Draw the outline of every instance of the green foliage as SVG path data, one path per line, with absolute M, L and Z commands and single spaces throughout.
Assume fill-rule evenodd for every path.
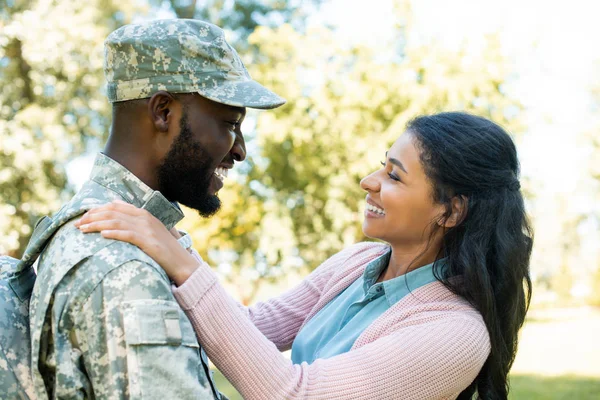
M 196 0 L 167 0 L 175 14 L 180 18 L 193 18 L 205 20 L 230 31 L 233 35 L 232 39 L 238 52 L 244 52 L 248 51 L 247 38 L 258 26 L 277 26 L 284 22 L 293 23 L 296 28 L 302 28 L 308 13 L 319 6 L 322 0 L 238 0 L 234 1 L 220 0 L 213 0 L 203 1 L 199 4 Z M 153 0 L 154 3 L 161 4 L 164 0 Z
M 600 308 L 600 266 L 598 266 L 592 276 L 591 287 L 591 293 L 587 299 L 589 304 Z
M 591 91 L 594 100 L 593 105 L 596 118 L 595 119 L 595 129 L 588 134 L 589 140 L 591 142 L 594 149 L 594 155 L 591 159 L 590 172 L 597 182 L 596 189 L 596 199 L 600 199 L 600 113 L 600 59 L 596 63 L 596 73 L 594 82 L 593 82 Z M 599 262 L 595 267 L 595 271 L 592 275 L 591 286 L 591 294 L 588 299 L 589 304 L 600 307 L 600 257 L 598 257 Z M 600 214 L 595 214 L 595 218 L 598 224 L 600 224 Z
M 244 201 L 257 201 L 270 206 L 261 210 L 261 221 L 249 235 L 261 238 L 238 250 L 248 255 L 245 263 L 235 262 L 233 276 L 254 265 L 249 256 L 253 254 L 264 255 L 270 265 L 285 270 L 285 259 L 298 253 L 309 271 L 343 247 L 363 238 L 360 226 L 365 193 L 359 187 L 359 180 L 378 167 L 387 149 L 402 132 L 407 121 L 417 115 L 445 110 L 467 110 L 488 116 L 511 129 L 519 129 L 518 121 L 510 116 L 518 114 L 519 105 L 501 91 L 508 74 L 495 37 L 487 38 L 479 48 L 467 43 L 457 51 L 446 50 L 431 43 L 419 45 L 411 41 L 410 31 L 400 32 L 406 42 L 400 56 L 394 47 L 369 48 L 344 44 L 329 28 L 313 27 L 302 33 L 287 24 L 275 29 L 260 27 L 249 38 L 250 44 L 260 48 L 248 66 L 253 77 L 287 99 L 289 103 L 276 110 L 259 113 L 256 130 L 260 155 L 250 154 L 252 169 L 239 181 L 251 189 Z M 219 234 L 221 244 L 211 243 L 220 249 L 240 238 L 232 231 L 222 230 Z M 244 209 L 235 209 L 231 215 L 225 209 L 218 217 L 222 224 L 237 219 Z M 189 228 L 202 233 L 213 221 L 197 221 Z
M 20 253 L 27 241 L 32 226 L 40 216 L 56 211 L 64 199 L 67 182 L 64 167 L 66 162 L 82 152 L 88 138 L 101 138 L 105 136 L 109 120 L 109 106 L 101 89 L 103 85 L 102 62 L 102 44 L 106 35 L 117 26 L 127 21 L 131 14 L 142 11 L 126 1 L 95 0 L 88 2 L 66 0 L 58 2 L 41 1 L 17 1 L 4 3 L 0 13 L 0 230 L 0 252 Z
M 67 0 L 57 2 L 48 0 L 1 0 L 0 8 L 0 253 L 20 254 L 28 240 L 32 226 L 39 217 L 56 211 L 71 193 L 67 185 L 65 170 L 66 163 L 81 154 L 89 146 L 103 141 L 107 136 L 110 124 L 110 106 L 104 93 L 105 83 L 102 68 L 104 39 L 114 29 L 152 11 L 151 5 L 160 6 L 162 1 L 141 2 L 132 0 L 91 0 L 86 2 Z M 240 39 L 253 30 L 263 14 L 279 13 L 282 19 L 296 17 L 294 3 L 285 1 L 262 1 L 224 2 L 216 0 L 196 8 L 197 16 L 211 17 L 215 22 L 238 29 Z M 174 10 L 184 16 L 196 2 L 171 0 Z
M 201 17 L 230 28 L 253 77 L 289 100 L 287 106 L 258 114 L 255 139 L 248 142 L 256 150 L 221 193 L 225 209 L 215 218 L 206 221 L 192 216 L 183 225 L 195 236 L 198 249 L 214 265 L 220 265 L 230 280 L 243 289 L 243 301 L 251 301 L 264 281 L 272 281 L 293 271 L 310 270 L 344 246 L 363 238 L 360 227 L 364 195 L 359 186 L 359 180 L 377 167 L 387 148 L 402 132 L 406 121 L 419 114 L 447 110 L 470 110 L 489 117 L 518 132 L 519 105 L 503 93 L 502 86 L 510 76 L 498 44 L 494 36 L 473 41 L 453 50 L 419 40 L 411 29 L 410 1 L 398 2 L 399 27 L 396 41 L 371 48 L 346 43 L 328 27 L 302 28 L 303 16 L 321 1 L 306 3 L 276 0 L 212 1 L 200 5 L 193 1 L 168 0 L 167 4 L 179 15 Z M 37 217 L 56 210 L 68 195 L 64 166 L 91 142 L 105 139 L 110 121 L 110 107 L 103 94 L 102 41 L 110 31 L 166 2 L 152 0 L 147 7 L 136 1 L 95 0 L 88 2 L 39 0 L 33 3 L 14 1 L 0 12 L 0 99 L 0 216 L 0 251 L 20 252 Z M 280 24 L 292 18 L 295 24 Z

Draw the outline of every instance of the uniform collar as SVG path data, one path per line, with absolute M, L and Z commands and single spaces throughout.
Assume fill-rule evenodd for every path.
M 158 219 L 169 229 L 175 226 L 184 216 L 184 215 L 177 203 L 173 203 L 168 200 L 158 191 L 153 190 L 127 169 L 117 162 L 104 154 L 100 153 L 96 158 L 90 177 L 92 181 L 119 195 L 123 200 L 136 206 L 145 209 Z

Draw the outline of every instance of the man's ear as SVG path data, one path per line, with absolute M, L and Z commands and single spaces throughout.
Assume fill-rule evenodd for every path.
M 165 91 L 159 91 L 152 96 L 148 102 L 148 114 L 155 127 L 158 132 L 163 132 L 165 133 L 169 131 L 169 124 L 173 122 L 174 119 L 173 108 L 175 101 L 173 95 Z
M 449 217 L 444 220 L 441 220 L 440 223 L 444 228 L 452 228 L 456 226 L 462 222 L 465 218 L 467 214 L 468 208 L 468 198 L 463 195 L 457 195 L 452 198 L 451 203 L 451 213 Z

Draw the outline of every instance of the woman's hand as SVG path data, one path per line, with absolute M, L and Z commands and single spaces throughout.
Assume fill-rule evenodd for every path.
M 103 237 L 127 242 L 135 245 L 155 260 L 165 271 L 170 278 L 179 286 L 198 268 L 199 264 L 197 260 L 179 244 L 171 232 L 156 218 L 146 210 L 138 208 L 130 204 L 117 200 L 106 205 L 89 210 L 75 225 L 84 233 L 95 232 L 100 232 Z

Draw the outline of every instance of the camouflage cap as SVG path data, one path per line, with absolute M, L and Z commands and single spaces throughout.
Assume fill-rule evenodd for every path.
M 123 26 L 110 34 L 105 41 L 104 71 L 108 82 L 108 97 L 111 102 L 117 102 L 151 97 L 152 93 L 163 90 L 175 93 L 197 93 L 213 101 L 234 106 L 267 109 L 275 108 L 285 103 L 285 100 L 253 80 L 244 66 L 237 52 L 226 42 L 223 30 L 216 26 L 199 20 L 181 19 L 165 19 Z

